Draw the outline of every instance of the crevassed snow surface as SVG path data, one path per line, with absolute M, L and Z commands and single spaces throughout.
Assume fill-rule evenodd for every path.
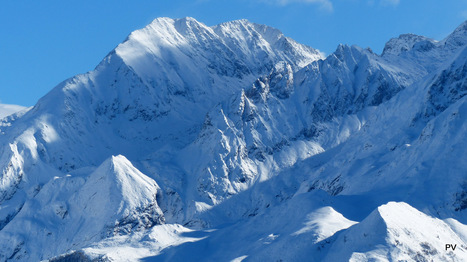
M 326 59 L 320 52 L 286 37 L 277 29 L 240 20 L 209 27 L 191 18 L 176 19 L 158 18 L 144 28 L 133 32 L 92 71 L 64 81 L 45 96 L 32 109 L 0 119 L 0 261 L 364 261 L 467 261 L 467 180 L 466 175 L 467 93 L 467 25 L 463 24 L 441 42 L 408 33 L 388 41 L 381 56 L 358 46 L 339 45 Z

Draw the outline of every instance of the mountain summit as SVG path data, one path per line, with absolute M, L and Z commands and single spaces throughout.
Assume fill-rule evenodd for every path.
M 240 20 L 209 27 L 191 18 L 158 18 L 144 28 L 133 32 L 92 71 L 66 80 L 53 89 L 32 108 L 0 119 L 0 261 L 133 261 L 274 260 L 284 261 L 391 260 L 467 259 L 467 184 L 465 176 L 466 106 L 465 96 L 467 35 L 462 25 L 442 42 L 408 33 L 389 40 L 381 56 L 357 46 L 339 45 L 335 52 L 324 58 L 318 50 L 298 43 L 271 27 Z M 444 250 L 443 242 L 456 244 L 456 250 Z

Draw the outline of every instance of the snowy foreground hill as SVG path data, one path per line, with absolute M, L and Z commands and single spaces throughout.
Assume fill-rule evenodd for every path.
M 275 29 L 241 20 L 209 27 L 191 18 L 177 19 L 159 18 L 143 29 L 133 32 L 92 71 L 63 81 L 33 107 L 0 119 L 0 261 L 357 261 L 467 261 L 467 60 L 467 22 L 441 41 L 410 34 L 389 40 L 381 56 L 356 46 L 341 45 L 326 58 L 317 50 L 295 42 Z

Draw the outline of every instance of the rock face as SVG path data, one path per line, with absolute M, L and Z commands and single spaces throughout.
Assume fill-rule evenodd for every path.
M 306 259 L 313 261 L 366 260 L 465 260 L 466 256 L 467 189 L 465 153 L 467 105 L 465 99 L 467 33 L 463 24 L 444 40 L 438 41 L 410 34 L 391 39 L 380 56 L 367 49 L 342 45 L 325 58 L 316 50 L 293 41 L 276 29 L 240 20 L 209 27 L 191 18 L 178 19 L 158 18 L 146 27 L 132 33 L 91 72 L 71 78 L 58 85 L 32 108 L 0 119 L 0 261 L 71 260 L 180 260 L 275 260 L 294 261 Z M 457 249 L 448 251 L 443 249 L 447 243 L 456 244 Z

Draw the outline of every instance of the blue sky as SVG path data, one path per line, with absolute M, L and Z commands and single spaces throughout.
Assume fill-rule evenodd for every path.
M 379 54 L 388 40 L 403 33 L 414 33 L 441 40 L 467 19 L 467 0 L 332 0 L 198 0 L 194 1 L 176 0 L 100 0 L 96 1 L 84 0 L 49 0 L 45 1 L 27 0 L 1 0 L 0 5 L 0 103 L 15 104 L 31 106 L 41 97 L 62 81 L 74 75 L 92 70 L 106 54 L 121 42 L 132 31 L 143 27 L 157 17 L 165 16 L 175 18 L 190 16 L 208 25 L 213 25 L 227 21 L 245 18 L 253 22 L 270 25 L 279 29 L 286 35 L 300 42 L 311 46 L 329 54 L 333 52 L 339 43 L 352 44 L 371 48 Z

